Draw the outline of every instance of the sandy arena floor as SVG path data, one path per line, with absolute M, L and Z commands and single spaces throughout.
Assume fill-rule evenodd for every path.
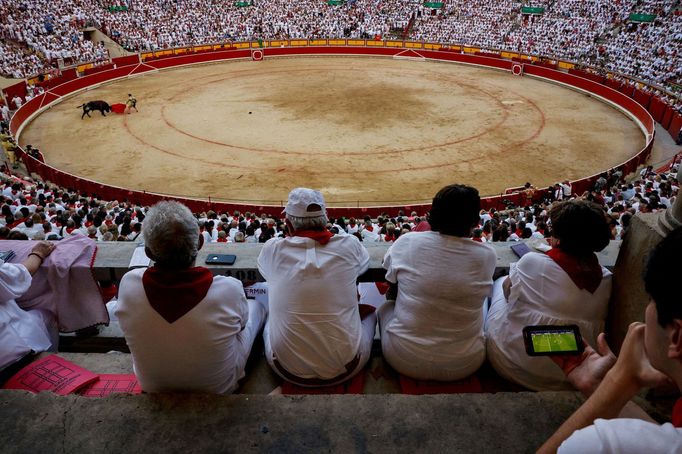
M 320 57 L 212 64 L 152 73 L 107 85 L 74 96 L 44 112 L 21 134 L 21 145 L 30 143 L 42 149 L 48 163 L 71 173 L 113 185 L 154 192 L 229 201 L 279 204 L 294 186 L 308 186 L 322 190 L 331 206 L 363 206 L 428 202 L 439 188 L 454 181 L 474 185 L 486 196 L 529 181 L 542 188 L 565 177 L 575 179 L 621 163 L 641 149 L 645 140 L 635 123 L 615 109 L 578 92 L 527 77 L 514 77 L 507 73 L 461 65 L 372 58 L 324 58 Z M 138 98 L 139 114 L 101 116 L 98 111 L 81 121 L 82 110 L 75 107 L 89 100 L 102 99 L 110 103 L 124 102 L 129 92 Z

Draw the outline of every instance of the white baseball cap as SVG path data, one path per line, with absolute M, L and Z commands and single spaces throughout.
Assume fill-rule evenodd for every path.
M 294 188 L 289 194 L 286 206 L 283 212 L 292 216 L 302 218 L 323 216 L 326 215 L 325 201 L 321 192 L 307 188 Z

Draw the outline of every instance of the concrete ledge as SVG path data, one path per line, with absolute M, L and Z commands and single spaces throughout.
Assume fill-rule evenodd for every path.
M 62 397 L 47 393 L 35 395 L 18 391 L 0 391 L 0 418 L 3 422 L 0 441 L 4 453 L 43 452 L 101 452 L 114 453 L 145 452 L 234 452 L 247 450 L 253 452 L 473 452 L 534 452 L 581 403 L 583 399 L 573 392 L 473 394 L 423 396 L 386 395 L 334 396 L 303 396 L 299 397 L 242 395 L 222 396 L 167 394 L 122 395 L 99 399 L 70 396 Z
M 206 266 L 215 274 L 232 276 L 242 281 L 264 281 L 257 269 L 257 259 L 263 244 L 211 243 L 205 245 L 199 252 L 197 259 L 197 265 Z M 110 280 L 117 281 L 129 270 L 130 261 L 137 244 L 129 242 L 97 242 L 98 250 L 93 270 L 97 279 L 104 281 Z M 369 270 L 358 279 L 365 282 L 383 281 L 385 277 L 385 271 L 382 266 L 382 261 L 386 251 L 390 247 L 390 243 L 363 243 L 370 256 L 370 263 Z M 496 271 L 499 273 L 508 270 L 510 263 L 518 261 L 518 257 L 511 251 L 510 246 L 518 243 L 514 242 L 495 242 L 490 244 L 494 247 L 497 255 Z M 622 241 L 612 241 L 605 249 L 596 255 L 602 265 L 610 269 L 615 265 Z M 237 260 L 233 266 L 219 265 L 205 265 L 206 256 L 212 253 L 233 254 L 237 256 Z

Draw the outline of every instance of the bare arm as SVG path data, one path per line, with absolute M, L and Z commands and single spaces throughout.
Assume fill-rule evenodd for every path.
M 509 298 L 512 285 L 512 283 L 510 277 L 507 277 L 503 282 L 502 286 L 503 288 L 503 293 L 506 300 Z
M 588 399 L 545 443 L 537 452 L 542 453 L 554 453 L 564 441 L 576 431 L 592 424 L 597 418 L 610 419 L 620 416 L 638 418 L 653 421 L 639 406 L 629 401 L 642 387 L 658 385 L 667 380 L 665 376 L 651 366 L 644 350 L 644 326 L 641 322 L 631 324 L 621 350 L 621 354 L 616 363 L 607 373 L 594 392 Z
M 543 445 L 538 451 L 538 453 L 555 453 L 561 444 L 577 430 L 590 426 L 597 418 L 610 419 L 617 417 L 629 401 L 636 391 L 624 392 L 619 384 L 611 374 L 607 374 L 603 382 L 584 404 L 569 417 L 560 427 Z
M 55 247 L 53 243 L 45 241 L 41 241 L 36 244 L 27 258 L 22 263 L 27 269 L 31 275 L 34 275 L 42 264 L 46 257 L 51 254 Z
M 658 424 L 648 413 L 637 404 L 633 401 L 629 401 L 624 407 L 621 411 L 618 416 L 619 418 L 623 418 L 638 419 L 653 423 Z

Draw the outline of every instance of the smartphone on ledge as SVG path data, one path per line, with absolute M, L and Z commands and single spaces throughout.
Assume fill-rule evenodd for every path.
M 233 265 L 237 259 L 236 255 L 228 254 L 208 254 L 205 262 L 206 264 L 223 265 Z

